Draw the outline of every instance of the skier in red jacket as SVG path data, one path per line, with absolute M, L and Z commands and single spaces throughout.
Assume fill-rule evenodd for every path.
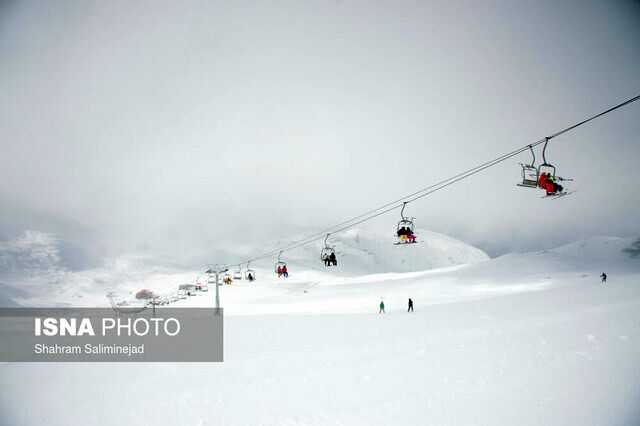
M 539 181 L 539 187 L 546 190 L 548 189 L 548 184 L 547 175 L 544 171 L 540 176 Z

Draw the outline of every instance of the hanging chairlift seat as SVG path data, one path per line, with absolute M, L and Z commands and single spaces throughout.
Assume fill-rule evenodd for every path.
M 281 251 L 278 256 L 278 261 L 275 263 L 274 267 L 274 271 L 277 275 L 278 273 L 278 268 L 282 269 L 287 266 L 286 262 L 281 261 L 280 256 L 281 258 L 282 251 Z
M 324 243 L 325 247 L 321 249 L 320 257 L 321 261 L 325 262 L 326 267 L 327 266 L 331 264 L 327 262 L 325 261 L 333 256 L 335 257 L 336 253 L 334 248 L 328 245 L 327 240 L 330 234 L 326 235 Z
M 402 219 L 398 222 L 395 236 L 399 239 L 397 244 L 410 244 L 409 239 L 403 239 L 402 236 L 398 235 L 402 228 L 411 231 L 412 234 L 415 235 L 414 231 L 415 227 L 413 220 L 413 218 L 405 217 L 403 213 L 406 206 L 407 202 L 404 202 L 401 212 L 401 217 Z
M 278 268 L 282 269 L 283 268 L 287 266 L 286 262 L 279 261 L 275 263 L 274 271 L 277 273 L 278 273 Z
M 255 270 L 251 269 L 249 265 L 250 265 L 250 261 L 248 262 L 247 263 L 247 268 L 244 275 L 246 280 L 250 280 L 249 276 L 253 277 L 252 278 L 251 280 L 255 280 L 256 279 L 256 275 Z
M 516 184 L 517 186 L 531 188 L 538 188 L 538 181 L 539 177 L 538 173 L 538 169 L 533 166 L 520 163 L 522 170 L 522 182 Z

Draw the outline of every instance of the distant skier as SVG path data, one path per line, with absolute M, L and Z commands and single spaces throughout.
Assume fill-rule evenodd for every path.
M 325 253 L 323 256 L 323 259 L 325 266 L 330 266 L 330 260 L 329 256 Z
M 334 265 L 332 266 L 337 266 L 337 261 L 336 257 L 335 252 L 332 252 L 330 256 L 329 257 L 329 263 L 332 264 Z
M 385 306 L 383 301 L 381 300 L 379 307 L 380 307 L 379 313 L 386 313 L 385 310 Z
M 288 276 L 288 272 L 287 267 L 286 265 L 282 267 L 282 274 L 286 279 Z
M 413 302 L 411 298 L 409 298 L 408 301 L 408 310 L 407 312 L 411 311 L 412 313 L 413 311 Z
M 278 266 L 277 271 L 278 276 L 279 278 L 282 274 L 282 267 Z
M 254 279 L 253 275 L 250 272 L 247 277 L 250 282 L 252 282 Z
M 407 234 L 407 238 L 409 243 L 414 243 L 416 242 L 416 238 L 414 233 L 409 229 L 407 228 L 406 232 Z
M 603 272 L 600 277 L 602 278 L 602 281 L 601 282 L 605 283 L 607 281 L 607 277 L 606 273 Z

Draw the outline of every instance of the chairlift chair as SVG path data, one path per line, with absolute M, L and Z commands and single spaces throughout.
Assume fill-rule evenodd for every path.
M 532 160 L 531 164 L 527 164 L 519 163 L 522 168 L 522 182 L 517 184 L 517 186 L 529 188 L 537 188 L 538 186 L 539 173 L 537 168 L 535 166 L 535 154 L 531 145 L 529 145 L 531 152 L 532 156 Z
M 287 266 L 286 262 L 281 261 L 281 257 L 282 251 L 281 251 L 278 256 L 278 261 L 275 263 L 274 270 L 277 275 L 279 267 L 281 269 Z
M 256 279 L 256 275 L 254 270 L 249 267 L 250 262 L 251 261 L 247 262 L 247 269 L 245 272 L 245 279 L 249 280 L 249 276 L 251 276 L 253 281 L 254 280 Z M 276 270 L 277 272 L 277 268 L 276 266 Z
M 545 138 L 545 142 L 542 153 L 543 157 L 543 162 L 537 169 L 537 174 L 538 178 L 543 172 L 545 173 L 549 173 L 553 179 L 556 179 L 556 167 L 551 164 L 547 163 L 545 155 L 545 153 L 549 139 L 550 138 Z
M 333 255 L 335 255 L 335 249 L 327 244 L 327 240 L 330 234 L 328 234 L 325 238 L 324 244 L 325 246 L 321 251 L 320 259 L 325 262 L 325 258 L 329 258 Z
M 403 205 L 401 212 L 401 217 L 402 219 L 398 222 L 396 236 L 397 236 L 399 241 L 398 244 L 405 243 L 400 236 L 397 235 L 397 232 L 401 230 L 404 226 L 404 228 L 410 230 L 413 234 L 414 228 L 414 224 L 413 220 L 414 218 L 409 217 L 405 217 L 403 213 L 406 206 L 407 202 L 404 202 Z
M 233 276 L 234 280 L 241 280 L 243 276 L 240 265 L 238 265 L 238 270 L 236 271 L 235 272 Z

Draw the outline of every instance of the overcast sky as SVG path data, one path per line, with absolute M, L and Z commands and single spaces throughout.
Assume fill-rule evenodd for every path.
M 0 2 L 0 194 L 6 236 L 25 208 L 45 216 L 70 218 L 89 228 L 114 252 L 161 252 L 179 256 L 234 241 L 249 243 L 320 229 L 407 194 L 552 133 L 640 93 L 640 2 L 634 1 L 505 1 L 204 1 L 200 2 L 82 1 Z M 553 140 L 547 154 L 562 176 L 576 179 L 566 186 L 580 191 L 562 200 L 541 200 L 542 191 L 515 187 L 525 154 L 409 206 L 418 226 L 461 238 L 496 255 L 508 251 L 547 248 L 592 235 L 639 235 L 640 106 L 638 102 Z M 397 211 L 378 219 L 373 226 L 394 232 Z M 35 219 L 24 227 L 41 227 Z

